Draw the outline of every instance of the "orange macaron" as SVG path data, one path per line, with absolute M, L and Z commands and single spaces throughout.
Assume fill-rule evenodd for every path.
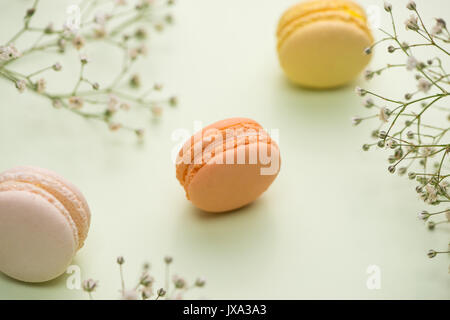
M 185 143 L 178 155 L 176 163 L 176 177 L 184 188 L 188 199 L 199 209 L 209 212 L 225 212 L 240 208 L 252 202 L 268 189 L 279 173 L 281 161 L 279 147 L 259 123 L 251 119 L 245 118 L 230 118 L 213 123 L 195 134 Z

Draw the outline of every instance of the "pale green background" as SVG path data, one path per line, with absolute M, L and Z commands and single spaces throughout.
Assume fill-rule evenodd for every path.
M 91 277 L 100 280 L 100 286 L 95 296 L 99 298 L 117 298 L 120 285 L 115 257 L 122 254 L 126 257 L 125 276 L 131 287 L 137 277 L 141 263 L 149 259 L 153 264 L 155 277 L 162 279 L 162 258 L 166 253 L 175 256 L 174 270 L 192 280 L 198 275 L 206 276 L 208 283 L 204 290 L 191 293 L 189 297 L 223 298 L 304 299 L 316 298 L 369 299 L 450 298 L 449 256 L 439 256 L 431 261 L 425 256 L 428 249 L 447 248 L 449 227 L 429 232 L 415 216 L 424 208 L 414 192 L 415 185 L 406 179 L 392 176 L 387 172 L 386 154 L 361 150 L 375 124 L 352 128 L 350 121 L 352 115 L 365 113 L 353 91 L 355 83 L 345 88 L 326 92 L 307 91 L 290 86 L 281 73 L 276 56 L 274 35 L 278 17 L 294 0 L 180 0 L 175 9 L 176 25 L 162 35 L 155 35 L 150 43 L 149 56 L 140 66 L 147 78 L 165 83 L 167 90 L 178 94 L 181 102 L 178 110 L 167 110 L 159 123 L 150 123 L 146 144 L 138 147 L 133 136 L 123 133 L 110 133 L 100 125 L 89 123 L 64 111 L 57 111 L 32 94 L 19 95 L 10 83 L 1 81 L 0 134 L 0 171 L 21 164 L 30 164 L 53 169 L 74 182 L 85 193 L 92 210 L 92 225 L 86 245 L 73 262 L 81 267 L 83 278 Z M 175 177 L 175 168 L 171 161 L 171 152 L 176 143 L 170 139 L 173 131 L 182 127 L 192 132 L 194 120 L 200 120 L 205 124 L 231 116 L 252 117 L 269 129 L 279 128 L 283 164 L 280 175 L 267 193 L 254 204 L 235 213 L 205 216 L 192 207 Z M 53 282 L 37 285 L 23 284 L 0 275 L 0 298 L 52 299 L 57 298 L 87 298 L 83 292 L 65 289 L 66 274 Z M 1 0 L 0 38 L 3 43 L 20 25 L 24 10 L 31 1 L 9 1 Z M 106 72 L 116 64 L 120 56 L 102 52 L 94 48 L 87 52 L 93 60 L 86 70 L 92 79 L 107 79 Z M 372 88 L 399 96 L 414 84 L 403 80 L 407 75 L 400 71 L 371 83 Z M 72 54 L 73 59 L 61 60 L 66 72 L 48 78 L 51 90 L 71 87 L 77 74 L 76 55 Z M 36 21 L 63 20 L 66 6 L 74 2 L 43 0 L 41 15 Z M 417 1 L 428 22 L 436 14 L 449 13 L 449 1 Z M 381 290 L 368 290 L 366 268 L 374 264 L 381 268 Z M 29 59 L 19 67 L 30 72 L 61 58 L 51 56 L 41 60 Z M 385 64 L 390 56 L 382 50 L 376 53 L 373 65 Z M 408 13 L 403 7 L 406 1 L 393 1 L 402 22 Z M 383 25 L 388 23 L 384 11 L 380 11 Z M 367 6 L 382 1 L 366 1 Z

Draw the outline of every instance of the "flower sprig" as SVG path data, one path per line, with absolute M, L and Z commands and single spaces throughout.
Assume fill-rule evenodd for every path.
M 374 70 L 366 70 L 365 75 L 366 81 L 392 70 L 402 69 L 413 74 L 417 87 L 404 93 L 402 98 L 390 97 L 370 90 L 357 87 L 355 92 L 363 98 L 363 106 L 376 112 L 363 117 L 355 117 L 351 120 L 355 126 L 370 119 L 378 120 L 378 124 L 371 134 L 375 141 L 362 145 L 364 151 L 376 148 L 390 150 L 388 170 L 391 174 L 396 172 L 401 176 L 406 176 L 417 183 L 416 191 L 421 199 L 428 204 L 438 207 L 446 206 L 450 201 L 450 149 L 449 132 L 450 110 L 448 103 L 450 84 L 450 75 L 446 69 L 450 54 L 448 47 L 450 35 L 446 22 L 443 18 L 436 18 L 432 27 L 427 27 L 418 10 L 415 1 L 409 1 L 406 6 L 412 15 L 403 23 L 407 31 L 415 33 L 419 40 L 415 43 L 409 43 L 400 39 L 398 28 L 394 18 L 392 4 L 385 2 L 383 7 L 390 17 L 392 28 L 390 32 L 380 29 L 385 36 L 364 51 L 369 54 L 382 43 L 388 43 L 387 50 L 389 54 L 401 54 L 404 58 L 404 63 L 389 64 Z M 450 208 L 441 208 L 431 212 L 423 211 L 418 215 L 422 220 L 427 221 L 429 229 L 434 229 L 436 225 L 450 222 Z M 421 59 L 415 54 L 418 47 L 424 48 L 429 56 L 425 59 Z M 427 255 L 432 258 L 439 254 L 450 253 L 445 250 L 430 250 Z M 428 221 L 430 217 L 444 216 L 443 220 L 438 222 Z
M 156 288 L 155 279 L 150 272 L 151 267 L 149 263 L 145 263 L 142 267 L 142 272 L 135 286 L 131 288 L 127 288 L 124 280 L 123 267 L 125 260 L 121 255 L 116 260 L 117 265 L 119 266 L 120 280 L 121 285 L 120 294 L 120 298 L 124 300 L 157 300 L 164 299 L 168 300 L 177 299 L 183 299 L 183 296 L 191 289 L 204 287 L 206 283 L 205 279 L 201 277 L 197 278 L 194 283 L 190 284 L 183 278 L 177 275 L 172 275 L 172 282 L 169 280 L 171 276 L 170 270 L 170 266 L 173 262 L 173 258 L 167 255 L 164 259 L 165 267 L 165 282 L 163 287 Z M 82 289 L 88 294 L 90 299 L 93 300 L 93 292 L 97 289 L 99 282 L 92 279 L 83 280 Z
M 51 22 L 44 26 L 34 26 L 33 19 L 39 6 L 39 0 L 34 0 L 33 5 L 26 11 L 21 29 L 0 46 L 0 77 L 12 82 L 20 93 L 30 91 L 46 99 L 56 108 L 61 108 L 81 117 L 105 123 L 110 130 L 130 130 L 140 137 L 144 135 L 143 128 L 135 128 L 122 122 L 117 114 L 141 108 L 148 110 L 150 117 L 160 117 L 164 106 L 177 106 L 176 96 L 163 96 L 162 85 L 157 83 L 145 88 L 138 73 L 133 73 L 133 67 L 138 60 L 146 55 L 148 50 L 146 45 L 150 32 L 160 32 L 173 22 L 173 17 L 168 11 L 170 6 L 174 4 L 174 0 L 140 0 L 132 2 L 126 0 L 82 1 L 78 7 L 80 18 L 77 23 L 69 20 L 58 29 Z M 62 55 L 71 50 L 79 51 L 79 72 L 75 85 L 64 92 L 56 93 L 47 91 L 47 80 L 44 75 L 48 72 L 59 72 L 63 67 L 59 61 L 26 73 L 18 72 L 16 67 L 24 57 L 55 51 Z M 109 83 L 101 83 L 87 77 L 85 72 L 91 62 L 84 51 L 92 42 L 100 42 L 105 45 L 105 52 L 109 52 L 107 45 L 120 49 L 123 55 L 122 64 L 117 73 Z M 24 45 L 20 50 L 16 45 L 25 34 L 36 38 L 31 46 Z

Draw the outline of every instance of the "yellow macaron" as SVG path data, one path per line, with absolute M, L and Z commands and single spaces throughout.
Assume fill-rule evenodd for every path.
M 286 11 L 280 19 L 277 31 L 277 48 L 280 64 L 286 75 L 293 83 L 306 87 L 323 89 L 337 87 L 345 84 L 356 78 L 359 74 L 370 61 L 371 55 L 365 54 L 364 50 L 373 43 L 373 37 L 368 25 L 367 18 L 363 9 L 357 4 L 348 0 L 310 0 L 295 5 Z

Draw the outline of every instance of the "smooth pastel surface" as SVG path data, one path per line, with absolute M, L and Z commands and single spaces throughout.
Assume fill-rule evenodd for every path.
M 225 212 L 240 208 L 256 200 L 270 185 L 275 179 L 279 172 L 281 163 L 279 149 L 276 144 L 256 121 L 244 118 L 230 118 L 213 123 L 195 134 L 185 143 L 179 153 L 176 170 L 178 179 L 185 189 L 187 198 L 197 207 L 208 212 Z
M 412 181 L 387 173 L 387 153 L 380 151 L 362 152 L 361 145 L 371 140 L 369 135 L 378 122 L 351 127 L 351 116 L 367 114 L 354 92 L 354 86 L 360 85 L 396 98 L 415 88 L 413 74 L 396 70 L 369 83 L 360 80 L 347 87 L 325 92 L 304 90 L 290 85 L 279 66 L 274 35 L 280 15 L 297 0 L 192 0 L 178 2 L 174 8 L 175 26 L 151 37 L 148 58 L 138 61 L 137 69 L 149 71 L 142 77 L 150 87 L 154 81 L 165 83 L 165 91 L 179 95 L 180 104 L 176 110 L 166 108 L 160 121 L 149 125 L 145 145 L 138 145 L 134 136 L 108 132 L 103 126 L 88 122 L 62 110 L 55 110 L 41 99 L 29 94 L 18 95 L 13 85 L 0 81 L 2 104 L 0 108 L 0 170 L 30 163 L 56 171 L 77 185 L 89 201 L 93 216 L 89 238 L 72 263 L 80 267 L 82 279 L 92 278 L 101 281 L 94 298 L 117 299 L 121 280 L 115 260 L 118 255 L 125 255 L 124 275 L 127 286 L 133 286 L 140 275 L 142 262 L 150 261 L 157 284 L 163 285 L 163 257 L 167 254 L 174 256 L 173 271 L 191 281 L 201 274 L 208 280 L 205 289 L 190 292 L 187 297 L 195 298 L 280 299 L 284 298 L 363 299 L 399 298 L 450 299 L 449 258 L 445 256 L 429 259 L 426 255 L 428 248 L 446 249 L 450 230 L 445 226 L 430 232 L 416 216 L 423 209 L 434 210 L 417 199 Z M 256 119 L 268 129 L 280 128 L 279 146 L 282 153 L 282 170 L 268 192 L 253 204 L 233 213 L 204 215 L 185 199 L 185 192 L 175 177 L 172 154 L 179 151 L 181 142 L 208 123 L 237 115 Z M 0 298 L 78 299 L 88 297 L 82 290 L 70 289 L 65 283 L 74 277 L 72 272 L 45 284 L 28 285 L 0 275 Z M 78 55 L 74 53 L 66 59 L 57 54 L 43 57 L 41 66 L 24 60 L 22 72 L 30 72 L 59 61 L 63 64 L 62 72 L 46 74 L 49 88 L 54 92 L 74 85 L 79 71 Z M 111 51 L 106 58 L 103 44 L 88 51 L 92 62 L 86 66 L 87 75 L 102 84 L 114 77 L 110 72 L 121 58 L 120 52 Z M 21 27 L 23 14 L 30 2 L 0 2 L 1 12 L 6 13 L 0 20 L 0 39 L 5 39 Z M 67 3 L 63 1 L 41 1 L 43 14 L 36 13 L 36 22 L 46 23 L 51 15 L 58 22 L 65 16 Z M 425 21 L 432 23 L 439 12 L 450 12 L 450 2 L 438 0 L 417 1 Z M 375 52 L 370 68 L 374 69 L 390 63 L 406 63 L 401 54 L 390 55 L 381 49 Z M 369 290 L 366 285 L 369 265 L 378 265 L 381 271 L 381 289 Z M 366 0 L 363 5 L 379 7 L 381 27 L 389 30 L 390 22 L 379 0 Z M 400 24 L 409 17 L 410 11 L 393 1 L 396 18 Z M 173 131 L 182 128 L 190 134 L 172 141 Z M 414 36 L 400 27 L 399 31 L 410 41 Z M 194 127 L 194 121 L 202 121 L 202 126 Z
M 277 47 L 280 64 L 288 78 L 294 83 L 302 86 L 314 88 L 331 88 L 343 85 L 356 78 L 371 59 L 371 55 L 366 55 L 363 50 L 370 46 L 373 41 L 372 35 L 367 25 L 364 11 L 351 1 L 312 0 L 303 2 L 288 9 L 280 20 L 277 33 L 278 41 Z
M 65 272 L 77 250 L 83 246 L 89 228 L 90 212 L 87 203 L 80 191 L 72 184 L 50 170 L 34 167 L 25 166 L 10 169 L 0 173 L 0 271 L 13 278 L 27 282 L 44 282 L 55 278 Z
M 13 278 L 27 282 L 41 282 L 53 279 L 65 272 L 77 249 L 78 244 L 73 235 L 72 225 L 67 220 L 65 216 L 48 200 L 33 193 L 24 191 L 8 191 L 0 193 L 0 271 Z

